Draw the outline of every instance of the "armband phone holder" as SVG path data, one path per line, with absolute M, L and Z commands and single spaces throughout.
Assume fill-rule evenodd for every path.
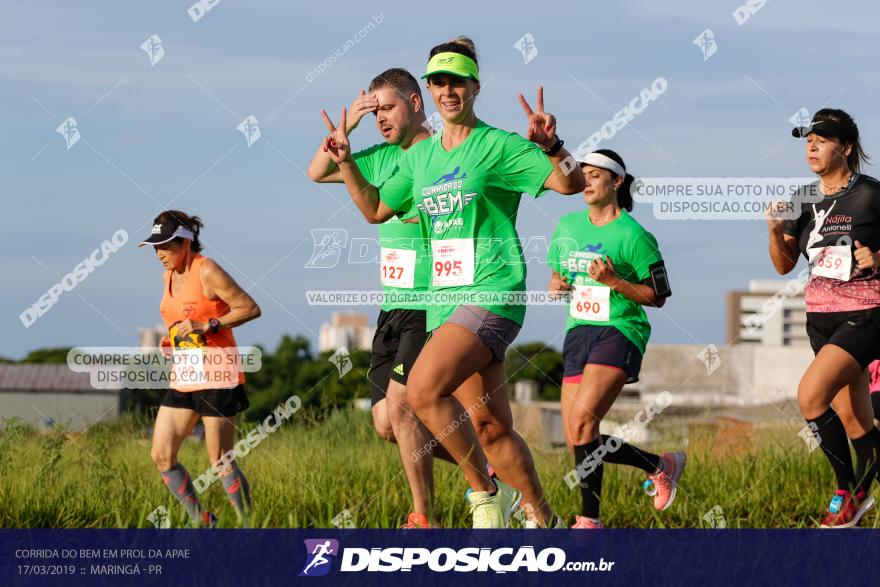
M 651 284 L 655 293 L 658 298 L 662 298 L 669 297 L 671 294 L 668 278 L 664 262 L 661 260 L 650 265 L 649 268 L 651 279 Z

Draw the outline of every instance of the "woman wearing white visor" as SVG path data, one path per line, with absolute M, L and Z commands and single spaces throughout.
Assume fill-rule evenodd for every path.
M 199 233 L 203 225 L 200 218 L 175 210 L 161 212 L 155 219 L 150 236 L 138 246 L 152 245 L 163 268 L 163 295 L 159 311 L 170 334 L 161 344 L 172 346 L 174 358 L 169 387 L 158 411 L 153 434 L 151 456 L 166 486 L 182 505 L 193 523 L 202 526 L 214 526 L 217 520 L 211 513 L 203 509 L 188 471 L 177 459 L 180 447 L 200 418 L 205 426 L 205 443 L 215 473 L 219 476 L 231 505 L 239 516 L 249 516 L 252 510 L 248 480 L 231 457 L 235 439 L 234 416 L 250 407 L 244 389 L 244 376 L 237 361 L 238 351 L 232 329 L 260 316 L 261 311 L 256 303 L 214 260 L 202 255 Z
M 663 261 L 655 238 L 630 215 L 633 205 L 630 188 L 634 178 L 626 172 L 622 158 L 614 151 L 601 149 L 579 160 L 586 182 L 584 197 L 587 208 L 562 217 L 552 238 L 548 252 L 548 263 L 553 271 L 549 289 L 554 292 L 572 291 L 566 323 L 567 333 L 563 347 L 564 369 L 561 403 L 566 441 L 575 454 L 575 468 L 569 475 L 570 485 L 580 484 L 583 508 L 573 528 L 602 528 L 599 512 L 604 462 L 627 465 L 643 469 L 653 484 L 654 508 L 666 510 L 675 499 L 677 483 L 687 460 L 683 452 L 653 454 L 629 445 L 622 439 L 600 434 L 600 424 L 625 384 L 637 380 L 651 328 L 643 306 L 661 307 L 671 293 Z

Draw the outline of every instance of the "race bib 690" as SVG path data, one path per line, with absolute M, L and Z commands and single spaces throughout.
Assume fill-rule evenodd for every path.
M 571 317 L 579 320 L 604 322 L 610 320 L 610 287 L 606 286 L 594 286 L 574 285 L 573 293 L 569 309 Z

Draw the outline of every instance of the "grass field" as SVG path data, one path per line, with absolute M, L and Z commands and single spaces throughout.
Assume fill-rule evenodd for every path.
M 158 506 L 166 506 L 175 527 L 185 526 L 184 512 L 163 485 L 149 457 L 148 422 L 127 417 L 113 426 L 96 425 L 78 437 L 58 431 L 40 435 L 12 426 L 0 434 L 0 526 L 73 528 L 152 527 L 146 516 Z M 252 485 L 256 514 L 253 527 L 328 527 L 339 512 L 349 510 L 357 527 L 398 527 L 409 510 L 409 493 L 395 449 L 373 433 L 367 413 L 348 410 L 336 412 L 318 424 L 304 425 L 302 419 L 287 423 L 239 462 Z M 791 426 L 773 431 L 762 431 L 748 454 L 719 459 L 713 435 L 689 439 L 689 463 L 675 503 L 667 512 L 656 513 L 641 488 L 643 473 L 615 465 L 605 466 L 602 517 L 608 527 L 654 528 L 708 527 L 702 516 L 718 504 L 729 527 L 814 528 L 833 491 L 832 472 L 819 451 L 810 454 Z M 579 509 L 579 492 L 568 489 L 562 477 L 572 466 L 572 459 L 562 451 L 534 452 L 542 482 L 554 508 L 570 522 Z M 444 527 L 469 527 L 469 518 L 463 494 L 467 486 L 455 467 L 439 461 L 435 466 L 438 520 Z M 220 527 L 239 526 L 218 482 L 201 495 L 204 504 L 220 518 Z M 186 441 L 179 457 L 195 478 L 209 466 L 202 442 Z M 863 519 L 863 527 L 879 527 L 873 511 Z

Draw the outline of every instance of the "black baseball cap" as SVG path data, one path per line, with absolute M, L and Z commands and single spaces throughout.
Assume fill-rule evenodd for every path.
M 837 138 L 846 141 L 851 140 L 851 134 L 845 127 L 831 119 L 817 114 L 808 126 L 796 127 L 792 129 L 792 136 L 796 138 L 806 138 L 811 132 L 826 138 Z
M 184 238 L 188 240 L 194 240 L 195 234 L 190 230 L 178 222 L 174 221 L 168 221 L 154 224 L 149 237 L 137 245 L 140 247 L 146 245 L 157 245 L 166 243 L 176 238 Z

